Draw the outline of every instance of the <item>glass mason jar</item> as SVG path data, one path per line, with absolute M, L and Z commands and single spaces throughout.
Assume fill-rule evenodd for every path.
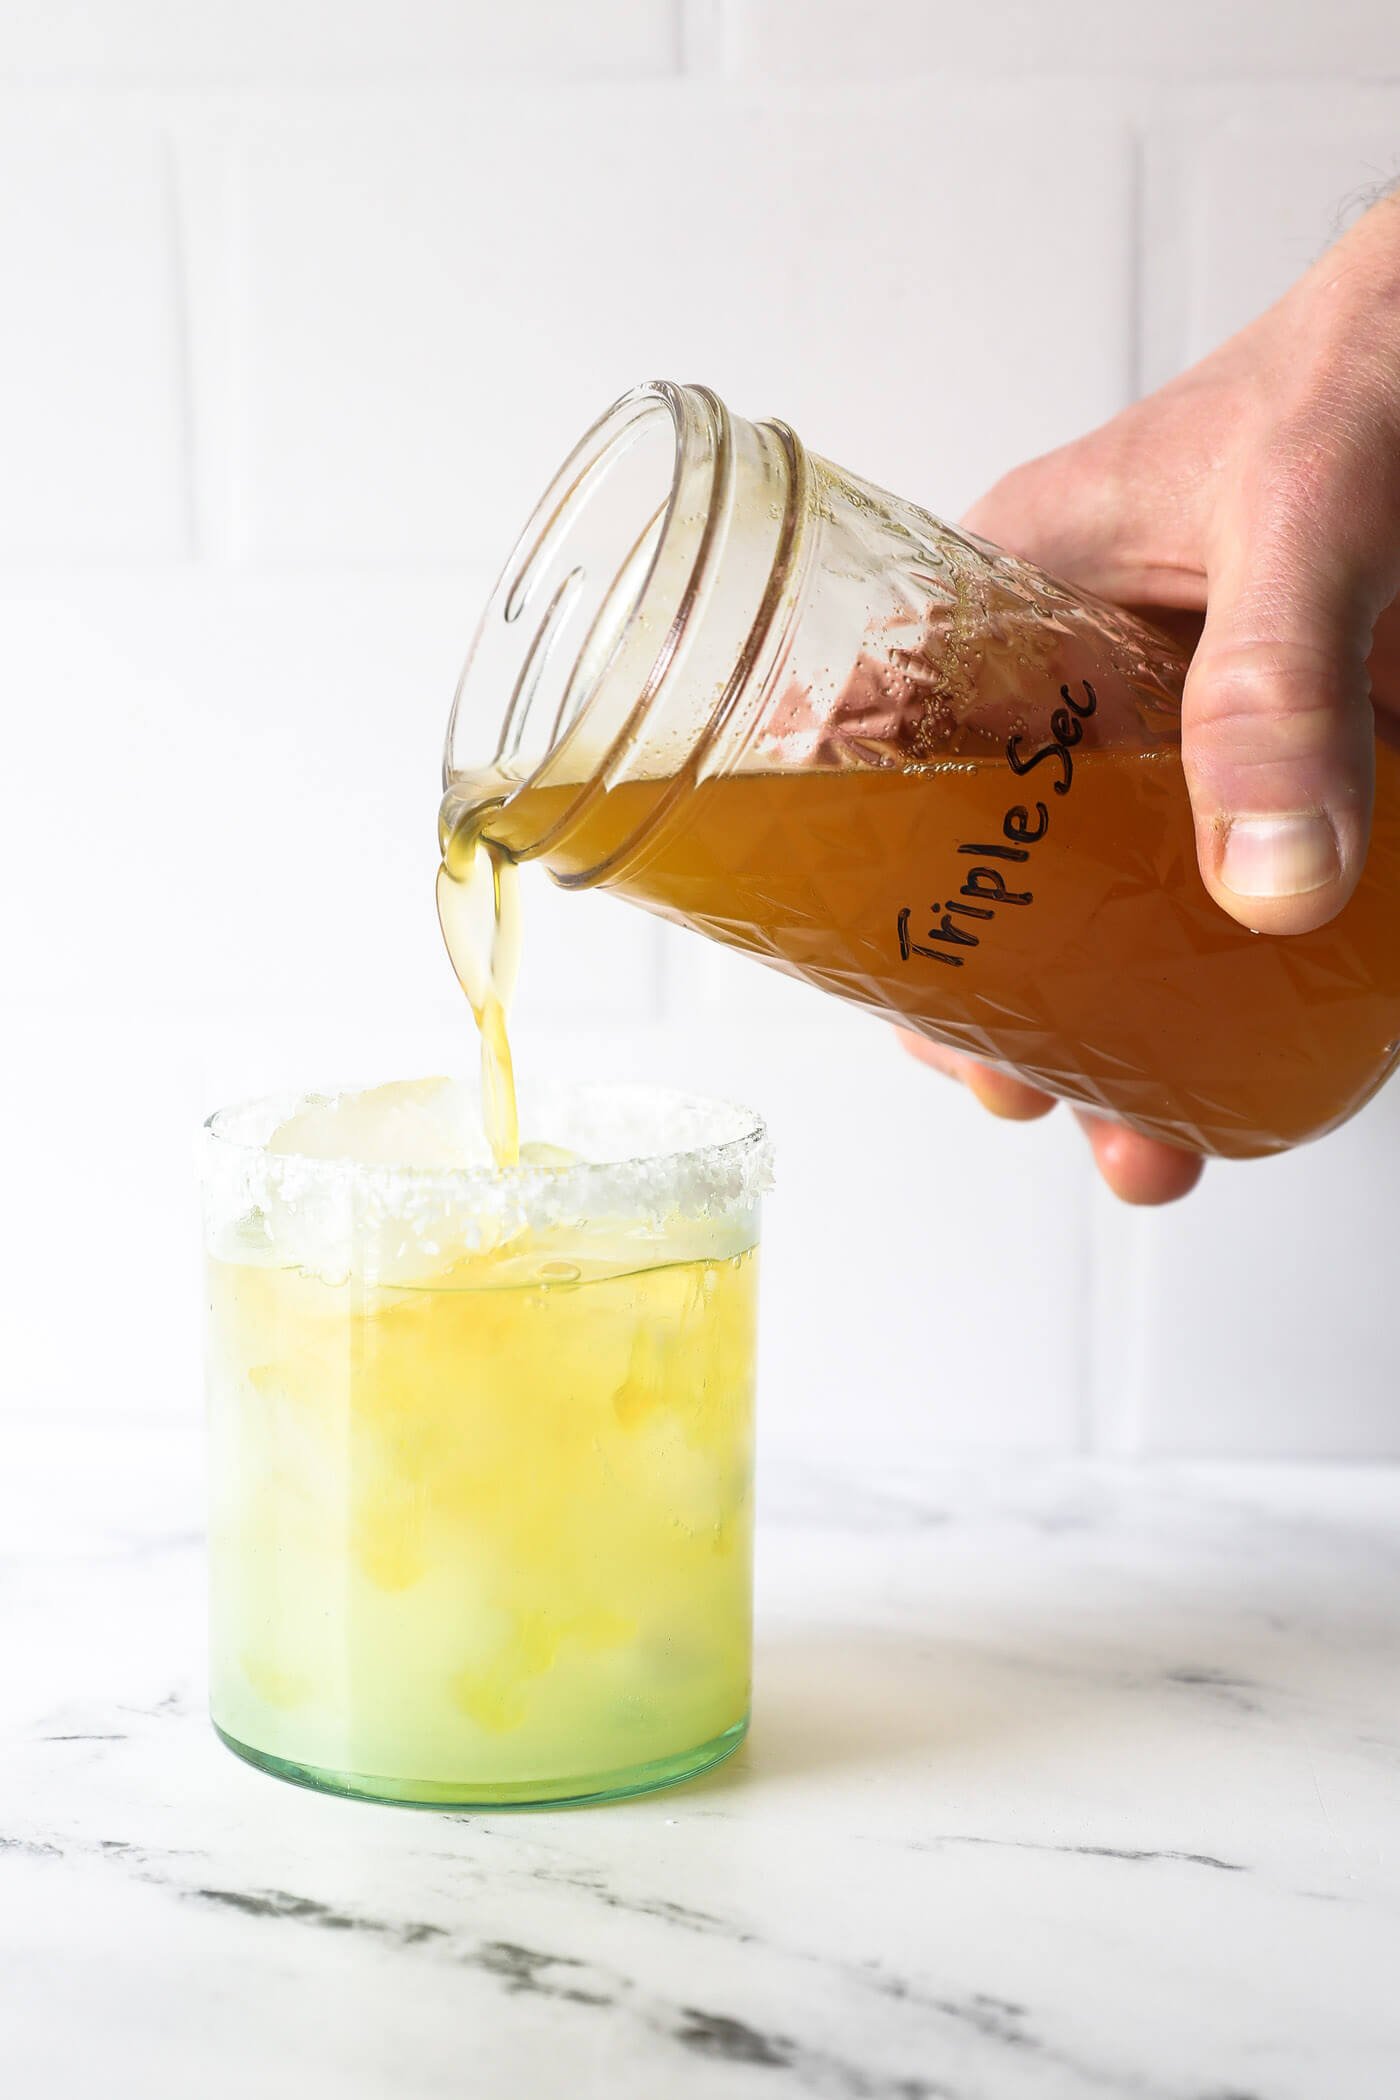
M 444 828 L 471 816 L 515 858 L 541 860 L 562 886 L 605 888 L 869 1009 L 1180 1146 L 1238 1157 L 1267 1153 L 1319 1134 L 1353 1112 L 1386 1077 L 1400 1051 L 1400 754 L 1380 743 L 1373 848 L 1355 898 L 1327 929 L 1286 940 L 1251 934 L 1221 912 L 1200 883 L 1179 745 L 1184 658 L 1151 628 L 809 453 L 786 425 L 738 419 L 708 389 L 654 382 L 627 395 L 585 436 L 535 510 L 488 605 L 456 697 L 446 744 Z
M 689 1778 L 735 1749 L 748 1723 L 751 1642 L 753 1389 L 759 1201 L 769 1175 L 764 1127 L 744 1110 L 643 1088 L 581 1088 L 538 1103 L 552 1137 L 582 1158 L 496 1171 L 396 1165 L 300 1149 L 328 1106 L 388 1127 L 378 1158 L 411 1158 L 423 1116 L 437 1116 L 450 1081 L 345 1096 L 271 1099 L 219 1112 L 205 1126 L 202 1155 L 208 1286 L 207 1386 L 210 1429 L 211 1713 L 220 1735 L 242 1757 L 281 1776 L 333 1792 L 415 1804 L 502 1805 L 612 1798 Z

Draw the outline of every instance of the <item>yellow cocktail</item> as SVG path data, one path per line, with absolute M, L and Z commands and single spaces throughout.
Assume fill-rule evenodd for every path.
M 745 1112 L 646 1091 L 581 1093 L 549 1112 L 548 1128 L 566 1149 L 525 1145 L 516 1173 L 441 1165 L 442 1156 L 480 1144 L 475 1110 L 445 1081 L 314 1104 L 261 1103 L 213 1118 L 205 1142 L 211 1432 L 212 1712 L 232 1747 L 287 1776 L 342 1791 L 416 1802 L 500 1803 L 588 1798 L 657 1786 L 699 1771 L 737 1745 L 747 1722 L 750 1660 L 753 1394 L 758 1199 L 767 1171 L 762 1128 Z

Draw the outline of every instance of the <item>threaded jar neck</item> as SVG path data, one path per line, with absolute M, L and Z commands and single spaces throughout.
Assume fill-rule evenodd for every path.
M 506 827 L 514 857 L 551 859 L 623 781 L 652 781 L 642 821 L 586 859 L 553 872 L 569 888 L 608 882 L 638 863 L 698 781 L 735 764 L 755 723 L 799 596 L 809 491 L 806 453 L 786 425 L 737 419 L 708 388 L 650 381 L 621 398 L 591 429 L 564 464 L 521 535 L 488 604 L 457 690 L 448 730 L 443 776 L 450 798 L 519 807 L 523 824 Z

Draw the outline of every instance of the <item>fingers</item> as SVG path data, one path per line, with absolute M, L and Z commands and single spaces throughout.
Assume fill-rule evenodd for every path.
M 904 1048 L 915 1058 L 965 1085 L 984 1108 L 1003 1119 L 1015 1121 L 1039 1120 L 1055 1106 L 1055 1099 L 1010 1073 L 982 1064 L 912 1031 L 898 1031 Z
M 1120 603 L 1143 605 L 1160 625 L 1209 605 L 1183 698 L 1183 757 L 1194 810 L 1201 877 L 1221 908 L 1254 930 L 1280 934 L 1307 932 L 1336 916 L 1359 880 L 1369 838 L 1374 734 L 1366 667 L 1374 630 L 1400 587 L 1400 381 L 1388 343 L 1336 314 L 1292 342 L 1292 355 L 1265 366 L 1257 343 L 1245 356 L 1240 338 L 1200 369 L 1097 431 L 1004 477 L 967 515 L 967 528 Z
M 1164 607 L 1197 610 L 1204 605 L 1204 579 L 1196 551 L 1200 474 L 1191 443 L 1172 437 L 1175 426 L 1195 426 L 1200 417 L 1189 405 L 1157 397 L 1127 410 L 1096 431 L 1014 469 L 986 492 L 963 518 L 964 528 L 1051 573 L 1121 604 L 1150 606 L 1159 625 Z
M 1102 463 L 1093 459 L 1093 439 L 1085 439 L 1016 468 L 987 491 L 963 518 L 964 529 L 1052 573 L 1106 594 L 1119 578 L 1117 504 L 1106 486 Z
M 1367 660 L 1376 621 L 1400 584 L 1400 505 L 1353 442 L 1326 434 L 1280 439 L 1249 487 L 1236 488 L 1211 527 L 1205 578 L 1182 551 L 1173 556 L 1174 528 L 1154 544 L 1115 466 L 1125 453 L 1098 434 L 1009 474 L 968 513 L 968 528 L 1119 602 L 1148 602 L 1152 618 L 1189 642 L 1202 596 L 1209 607 L 1185 687 L 1182 722 L 1183 759 L 1195 817 L 1201 879 L 1223 909 L 1253 930 L 1284 935 L 1312 930 L 1336 916 L 1359 880 L 1369 836 L 1374 757 Z M 1184 517 L 1190 501 L 1177 491 L 1167 509 Z M 1154 472 L 1141 477 L 1149 489 L 1161 478 Z
M 1344 906 L 1361 874 L 1369 838 L 1374 766 L 1374 728 L 1366 663 L 1376 619 L 1395 591 L 1400 535 L 1369 470 L 1346 445 L 1326 436 L 1288 439 L 1227 507 L 1211 534 L 1207 618 L 1184 690 L 1183 758 L 1194 811 L 1200 874 L 1214 898 L 1230 915 L 1256 931 L 1284 935 L 1308 931 L 1329 921 Z
M 1373 724 L 1362 653 L 1346 638 L 1334 608 L 1316 608 L 1311 632 L 1282 633 L 1283 617 L 1257 617 L 1240 597 L 1216 597 L 1187 680 L 1183 706 L 1183 758 L 1195 821 L 1198 864 L 1206 887 L 1225 912 L 1256 932 L 1288 935 L 1312 930 L 1335 917 L 1359 880 L 1369 839 L 1374 771 Z
M 1087 1110 L 1076 1110 L 1076 1117 L 1087 1136 L 1100 1175 L 1115 1197 L 1132 1206 L 1159 1206 L 1179 1200 L 1195 1188 L 1204 1171 L 1204 1158 L 1157 1141 Z
M 1087 1137 L 1099 1172 L 1113 1194 L 1131 1205 L 1148 1206 L 1173 1202 L 1190 1192 L 1201 1178 L 1205 1162 L 1200 1157 L 1160 1143 L 1089 1110 L 1074 1111 Z M 963 1083 L 987 1110 L 1005 1119 L 1024 1121 L 1040 1119 L 1056 1105 L 1054 1099 L 1011 1074 L 982 1064 L 911 1031 L 898 1031 L 901 1044 L 917 1060 Z
M 1001 1119 L 1022 1122 L 1040 1120 L 1055 1107 L 1055 1099 L 1010 1073 L 970 1060 L 962 1076 L 963 1082 L 982 1107 Z

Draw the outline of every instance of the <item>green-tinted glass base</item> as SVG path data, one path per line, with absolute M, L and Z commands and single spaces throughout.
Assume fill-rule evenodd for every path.
M 324 1793 L 383 1804 L 415 1807 L 495 1810 L 536 1807 L 563 1808 L 625 1799 L 681 1784 L 709 1770 L 730 1756 L 744 1739 L 748 1726 L 748 1715 L 724 1732 L 693 1748 L 659 1760 L 594 1775 L 571 1775 L 549 1780 L 498 1783 L 442 1782 L 341 1771 L 296 1763 L 246 1745 L 213 1723 L 220 1740 L 242 1760 L 280 1779 Z

